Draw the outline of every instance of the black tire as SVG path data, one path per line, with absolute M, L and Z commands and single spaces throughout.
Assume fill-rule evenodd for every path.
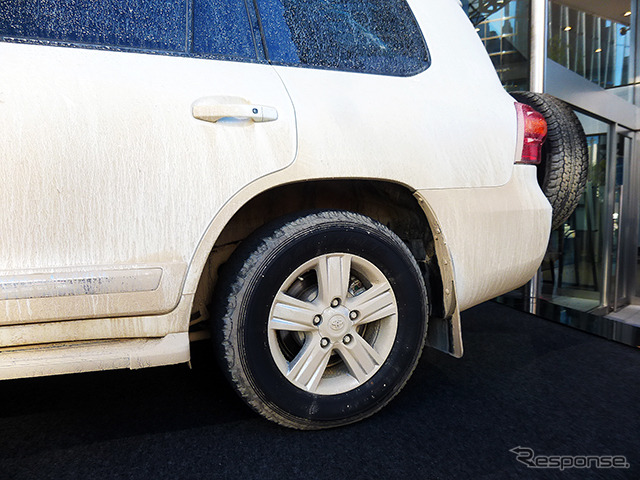
M 556 229 L 566 221 L 576 208 L 586 186 L 588 163 L 588 154 L 585 133 L 577 117 L 571 108 L 564 102 L 548 94 L 528 92 L 514 92 L 510 94 L 519 102 L 530 106 L 544 116 L 548 127 L 548 133 L 547 138 L 542 148 L 542 160 L 538 168 L 538 177 L 539 183 L 553 209 L 552 229 Z
M 214 339 L 222 367 L 237 392 L 257 413 L 284 426 L 300 429 L 320 429 L 348 424 L 370 416 L 389 402 L 403 387 L 417 364 L 426 338 L 427 318 L 427 296 L 424 281 L 415 260 L 403 242 L 390 229 L 367 217 L 346 211 L 320 211 L 278 221 L 258 231 L 238 248 L 221 273 L 216 304 L 220 309 L 213 324 Z M 285 317 L 307 331 L 301 333 L 281 326 Z M 372 363 L 363 362 L 361 370 L 353 369 L 363 357 Z M 322 322 L 317 325 L 316 311 L 321 311 Z

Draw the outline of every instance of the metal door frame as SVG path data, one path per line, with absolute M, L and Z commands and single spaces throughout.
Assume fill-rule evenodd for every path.
M 606 311 L 616 310 L 632 302 L 632 292 L 635 292 L 636 270 L 638 238 L 638 206 L 640 199 L 638 171 L 639 167 L 635 157 L 637 151 L 635 133 L 612 123 L 609 128 L 607 139 L 607 165 L 606 180 L 607 188 L 606 209 L 603 218 L 603 263 L 600 308 Z M 621 137 L 629 139 L 622 153 L 623 159 L 623 177 L 620 191 L 618 212 L 615 211 L 616 183 L 618 156 L 618 141 Z M 615 233 L 614 226 L 617 222 L 618 228 L 618 236 L 615 251 L 613 243 Z M 614 219 L 614 213 L 618 213 L 618 218 Z

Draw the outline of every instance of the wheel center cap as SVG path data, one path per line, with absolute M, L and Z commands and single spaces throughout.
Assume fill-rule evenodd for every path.
M 346 325 L 346 320 L 343 316 L 339 315 L 334 315 L 329 321 L 329 325 L 332 331 L 337 332 L 339 332 L 344 329 L 345 323 Z
M 325 320 L 318 326 L 318 330 L 321 336 L 329 338 L 335 341 L 341 340 L 343 336 L 349 332 L 352 327 L 352 323 L 349 318 L 349 310 L 341 306 L 337 308 L 327 308 L 322 314 L 322 316 Z

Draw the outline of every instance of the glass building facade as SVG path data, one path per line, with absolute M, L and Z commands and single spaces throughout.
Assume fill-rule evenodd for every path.
M 524 298 L 523 306 L 535 314 L 550 306 L 563 312 L 584 312 L 609 320 L 640 324 L 640 51 L 639 18 L 640 0 L 464 0 L 463 6 L 485 46 L 504 86 L 508 91 L 521 90 L 544 91 L 562 99 L 574 108 L 587 134 L 589 166 L 587 187 L 577 209 L 564 225 L 552 232 L 547 252 L 538 275 L 525 290 L 511 294 L 511 298 Z M 533 80 L 533 72 L 544 74 L 544 85 L 541 89 Z M 545 51 L 541 61 L 530 52 Z

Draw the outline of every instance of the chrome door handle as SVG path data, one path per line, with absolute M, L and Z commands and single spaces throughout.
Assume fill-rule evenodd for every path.
M 201 120 L 215 123 L 222 119 L 241 120 L 250 120 L 254 122 L 259 123 L 274 121 L 278 119 L 278 112 L 274 107 L 244 103 L 243 99 L 237 98 L 230 99 L 227 97 L 210 97 L 197 100 L 192 106 L 192 114 L 194 118 Z

